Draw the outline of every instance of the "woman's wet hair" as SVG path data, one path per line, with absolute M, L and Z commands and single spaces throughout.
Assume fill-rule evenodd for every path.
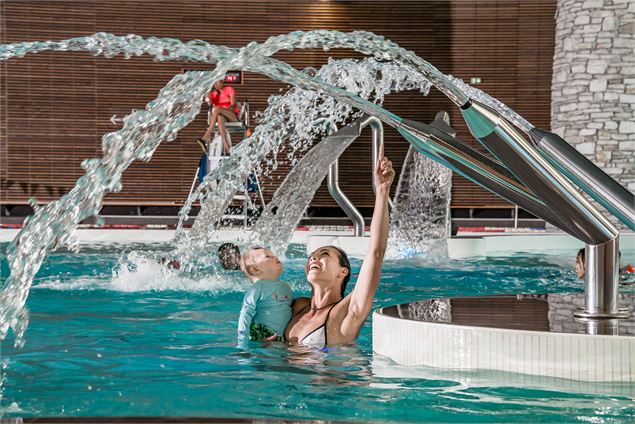
M 348 271 L 347 275 L 344 278 L 341 287 L 341 296 L 344 297 L 345 289 L 346 291 L 347 284 L 350 280 L 351 276 L 351 266 L 350 261 L 347 255 L 343 250 L 338 247 L 330 245 L 325 247 L 331 248 L 335 250 L 339 253 L 339 262 L 340 266 L 346 268 Z
M 585 249 L 583 248 L 579 250 L 576 256 L 576 259 L 581 261 L 580 262 L 584 265 L 585 263 Z
M 585 264 L 585 248 L 581 248 L 578 252 L 576 256 L 576 260 L 579 260 L 584 266 Z M 621 258 L 621 251 L 618 251 L 618 258 L 622 259 Z

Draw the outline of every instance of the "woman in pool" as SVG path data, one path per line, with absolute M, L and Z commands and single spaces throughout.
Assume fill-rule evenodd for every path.
M 388 212 L 388 201 L 390 188 L 395 174 L 391 162 L 384 157 L 382 145 L 374 173 L 376 192 L 375 206 L 371 224 L 370 245 L 354 288 L 348 295 L 344 296 L 346 285 L 350 278 L 351 270 L 348 258 L 342 250 L 333 246 L 325 246 L 314 251 L 309 257 L 305 267 L 305 272 L 313 293 L 311 298 L 297 298 L 293 304 L 293 316 L 285 331 L 285 339 L 292 342 L 321 348 L 327 346 L 344 344 L 356 340 L 363 324 L 370 313 L 374 296 L 379 284 L 383 259 L 386 248 L 389 229 Z

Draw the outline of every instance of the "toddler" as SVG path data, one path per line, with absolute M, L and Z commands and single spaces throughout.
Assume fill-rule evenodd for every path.
M 283 270 L 283 265 L 275 255 L 268 249 L 260 247 L 255 247 L 248 250 L 241 258 L 241 268 L 253 284 L 247 291 L 244 297 L 238 325 L 239 337 L 247 337 L 251 340 L 282 340 L 286 326 L 291 318 L 291 306 L 293 298 L 291 287 L 286 283 L 278 280 Z

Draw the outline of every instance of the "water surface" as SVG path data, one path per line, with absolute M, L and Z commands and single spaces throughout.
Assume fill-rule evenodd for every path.
M 27 303 L 31 318 L 22 350 L 13 347 L 11 335 L 2 344 L 2 360 L 5 365 L 1 417 L 68 416 L 187 416 L 376 421 L 381 422 L 630 422 L 635 416 L 634 401 L 621 394 L 593 394 L 593 390 L 565 390 L 534 379 L 524 386 L 508 375 L 483 372 L 461 373 L 431 369 L 427 378 L 416 378 L 382 358 L 373 358 L 371 347 L 371 321 L 366 321 L 357 344 L 325 351 L 287 347 L 284 343 L 237 345 L 236 328 L 243 292 L 249 283 L 238 273 L 222 273 L 212 268 L 188 275 L 171 272 L 154 262 L 169 246 L 154 245 L 86 246 L 78 253 L 56 252 L 47 257 L 36 279 Z M 379 307 L 432 296 L 480 295 L 515 292 L 536 293 L 569 291 L 582 292 L 582 284 L 574 277 L 572 259 L 575 252 L 563 256 L 524 255 L 508 258 L 485 258 L 455 261 L 418 259 L 386 262 L 374 307 Z M 305 254 L 302 246 L 291 246 L 282 277 L 292 285 L 297 295 L 309 295 L 302 268 Z M 1 272 L 4 277 L 8 271 L 6 258 L 2 255 Z M 465 384 L 466 376 L 486 384 Z M 353 260 L 354 272 L 359 271 L 360 261 Z

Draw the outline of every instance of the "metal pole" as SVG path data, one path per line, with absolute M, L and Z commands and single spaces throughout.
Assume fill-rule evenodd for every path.
M 346 196 L 341 190 L 339 186 L 339 162 L 337 158 L 330 167 L 328 173 L 327 184 L 329 192 L 336 202 L 340 205 L 347 215 L 354 223 L 354 230 L 355 236 L 362 237 L 364 234 L 364 221 L 363 217 L 359 211 Z M 351 131 L 351 127 L 359 135 L 366 126 L 370 126 L 372 133 L 372 173 L 373 171 L 372 181 L 373 191 L 376 191 L 374 176 L 374 171 L 378 158 L 379 149 L 383 145 L 384 139 L 383 125 L 381 121 L 375 117 L 365 115 L 350 126 L 339 131 Z M 393 201 L 389 199 L 389 207 L 393 208 Z M 356 129 L 353 127 L 357 125 Z
M 190 190 L 188 194 L 188 198 L 190 197 L 194 189 L 195 185 L 198 176 L 199 170 L 200 172 L 200 167 L 197 167 L 197 169 L 195 173 L 194 177 Z
M 263 211 L 266 206 L 264 198 L 257 174 L 254 172 L 253 174 L 255 178 L 258 191 L 262 206 L 263 206 Z
M 627 318 L 629 314 L 620 311 L 618 302 L 619 296 L 619 242 L 616 238 L 605 243 L 597 245 L 585 244 L 585 310 L 575 313 L 575 317 L 590 318 Z
M 345 212 L 347 216 L 353 220 L 354 226 L 354 235 L 358 237 L 364 237 L 364 219 L 360 212 L 354 207 L 352 203 L 341 190 L 339 187 L 339 174 L 338 159 L 329 167 L 327 182 L 328 190 L 331 195 Z
M 592 335 L 619 335 L 619 319 L 595 319 L 591 318 L 589 319 L 577 319 L 576 321 L 583 323 L 587 334 Z
M 370 125 L 372 133 L 372 161 L 371 168 L 373 173 L 372 178 L 372 182 L 373 192 L 376 193 L 376 188 L 375 184 L 374 171 L 378 160 L 378 156 L 380 148 L 384 143 L 384 134 L 383 125 L 381 121 L 375 117 L 369 116 L 360 123 L 360 133 L 365 127 Z M 391 209 L 394 207 L 392 199 L 388 198 L 388 204 Z

